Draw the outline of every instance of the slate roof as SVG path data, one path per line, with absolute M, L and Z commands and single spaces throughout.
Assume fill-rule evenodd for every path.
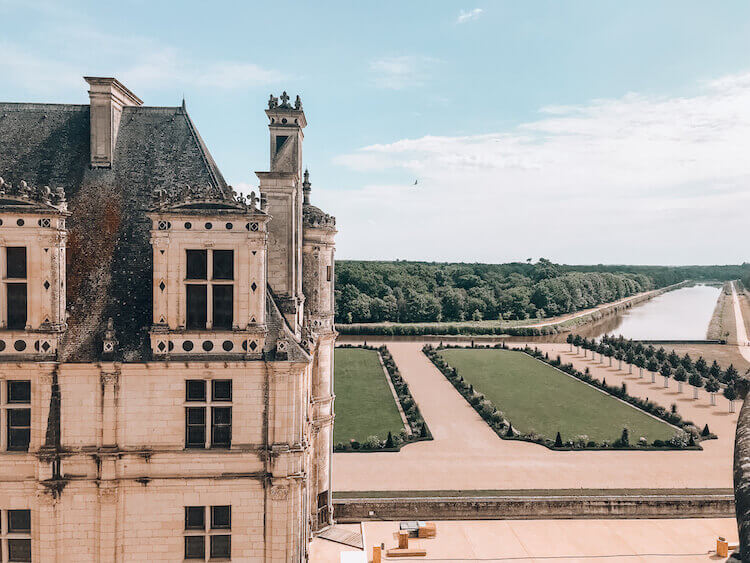
M 61 361 L 95 361 L 101 357 L 101 340 L 106 319 L 113 316 L 122 361 L 149 360 L 148 332 L 152 319 L 152 255 L 149 241 L 150 222 L 145 214 L 151 205 L 153 190 L 189 186 L 198 186 L 222 191 L 229 197 L 231 191 L 184 107 L 125 107 L 123 111 L 111 169 L 90 168 L 89 105 L 0 103 L 0 177 L 14 184 L 24 180 L 33 185 L 63 186 L 68 200 L 69 259 L 67 279 L 69 326 L 61 351 Z

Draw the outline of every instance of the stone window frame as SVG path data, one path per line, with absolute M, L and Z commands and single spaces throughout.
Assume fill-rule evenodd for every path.
M 185 523 L 183 534 L 184 540 L 184 561 L 231 561 L 231 505 L 215 505 L 203 506 L 193 505 L 184 507 Z M 229 557 L 215 557 L 212 552 L 213 544 L 213 538 L 218 536 L 227 537 L 229 542 Z M 197 538 L 203 538 L 203 548 L 204 554 L 202 558 L 198 557 L 192 557 L 188 558 L 188 538 Z M 188 526 L 188 510 L 202 509 L 202 513 L 203 527 Z M 228 525 L 223 525 L 215 524 L 215 509 L 219 508 L 228 508 Z
M 2 277 L 2 284 L 0 284 L 0 322 L 3 328 L 9 330 L 25 330 L 29 320 L 29 247 L 19 244 L 10 244 L 0 247 L 0 274 Z M 24 284 L 26 297 L 26 319 L 23 327 L 8 328 L 9 321 L 8 290 L 9 286 L 17 284 Z M 8 277 L 8 248 L 23 248 L 25 252 L 25 277 L 21 278 L 14 278 Z
M 233 246 L 202 247 L 196 246 L 185 246 L 182 250 L 183 269 L 184 321 L 187 330 L 214 330 L 213 286 L 232 286 L 232 306 L 231 310 L 232 320 L 230 328 L 223 327 L 215 330 L 226 331 L 232 331 L 236 323 L 236 312 L 238 296 L 238 279 L 239 272 L 237 256 L 237 248 Z M 188 327 L 188 285 L 201 285 L 206 287 L 206 326 L 200 328 Z M 189 251 L 206 251 L 206 279 L 188 278 L 187 256 Z M 214 251 L 232 251 L 232 279 L 224 279 L 214 278 Z
M 0 514 L 0 541 L 2 556 L 0 560 L 2 563 L 11 562 L 28 562 L 32 561 L 32 552 L 31 554 L 32 542 L 31 529 L 32 525 L 31 510 L 26 508 L 21 509 L 12 509 L 2 510 Z M 28 530 L 20 530 L 10 531 L 11 512 L 24 512 L 28 513 L 29 526 Z M 29 549 L 29 558 L 10 558 L 10 548 L 11 542 L 20 542 L 28 543 Z
M 185 396 L 184 400 L 185 420 L 185 449 L 196 450 L 207 449 L 205 450 L 231 449 L 233 429 L 233 379 L 185 379 Z M 204 436 L 204 445 L 191 444 L 188 441 L 188 433 L 190 409 L 202 409 Z M 199 382 L 204 382 L 204 391 L 203 400 L 188 398 L 188 388 L 189 382 Z M 214 432 L 217 427 L 229 427 L 229 443 L 214 444 Z M 216 398 L 216 382 L 229 382 L 229 398 Z M 214 409 L 228 409 L 229 417 L 229 423 L 214 423 Z
M 26 453 L 30 450 L 32 417 L 31 416 L 31 400 L 32 396 L 31 381 L 27 379 L 7 379 L 3 381 L 2 390 L 2 402 L 0 405 L 0 417 L 2 418 L 3 432 L 0 432 L 0 451 L 7 452 L 13 452 Z M 10 432 L 11 428 L 10 423 L 11 411 L 28 411 L 29 426 L 16 425 L 15 428 L 28 428 L 29 438 L 26 448 L 10 447 Z M 10 391 L 12 383 L 26 383 L 29 387 L 29 400 L 17 400 L 11 401 L 11 395 Z

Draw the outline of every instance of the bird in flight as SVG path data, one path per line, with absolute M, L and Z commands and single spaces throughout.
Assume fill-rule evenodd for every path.
M 416 180 L 415 181 L 413 185 L 416 186 L 418 183 L 418 179 Z

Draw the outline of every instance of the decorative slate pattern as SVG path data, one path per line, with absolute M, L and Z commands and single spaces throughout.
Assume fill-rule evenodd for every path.
M 100 246 L 102 255 L 90 257 L 91 264 L 78 265 L 80 280 L 72 280 L 68 270 L 68 285 L 79 286 L 81 291 L 69 302 L 71 330 L 62 346 L 63 358 L 68 361 L 95 361 L 100 359 L 105 320 L 111 316 L 118 328 L 119 348 L 117 360 L 133 361 L 150 360 L 147 332 L 151 324 L 152 304 L 152 259 L 149 237 L 150 223 L 145 214 L 152 204 L 152 191 L 181 189 L 185 186 L 204 186 L 231 197 L 231 191 L 183 107 L 127 107 L 123 109 L 112 169 L 90 169 L 89 105 L 0 103 L 0 177 L 14 185 L 24 181 L 33 186 L 63 187 L 72 215 L 68 220 L 71 242 L 78 240 L 79 247 L 91 242 Z M 87 216 L 103 210 L 108 214 L 103 218 Z M 99 232 L 97 221 L 106 223 Z M 77 259 L 75 255 L 68 260 L 69 265 Z M 108 240 L 97 241 L 98 236 Z

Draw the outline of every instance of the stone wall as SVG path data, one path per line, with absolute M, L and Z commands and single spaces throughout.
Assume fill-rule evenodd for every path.
M 337 521 L 342 523 L 372 520 L 440 520 L 518 519 L 591 518 L 649 518 L 732 517 L 734 513 L 734 499 L 729 491 L 725 494 L 650 495 L 539 497 L 513 496 L 509 497 L 489 497 L 445 498 L 438 497 L 381 499 L 334 499 L 334 514 Z

